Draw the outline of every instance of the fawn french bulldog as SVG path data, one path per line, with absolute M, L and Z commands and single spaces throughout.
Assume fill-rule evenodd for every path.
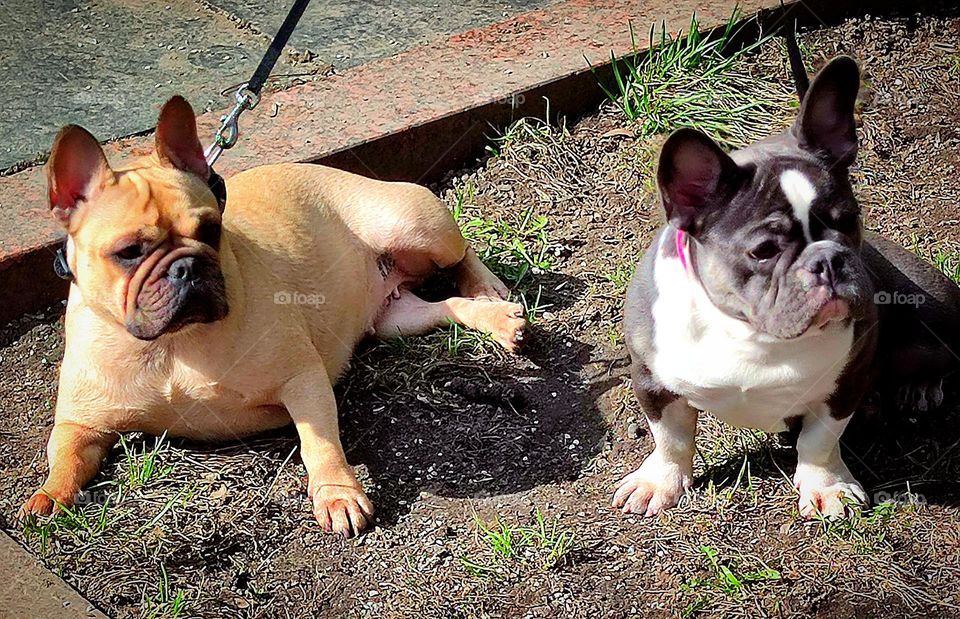
M 508 290 L 467 245 L 449 211 L 429 190 L 412 184 L 383 182 L 316 165 L 271 165 L 245 171 L 226 181 L 229 206 L 223 212 L 207 183 L 211 173 L 198 140 L 193 110 L 185 100 L 176 96 L 164 105 L 157 125 L 154 154 L 113 170 L 96 140 L 80 126 L 65 126 L 56 138 L 48 165 L 50 210 L 67 231 L 67 264 L 74 275 L 65 316 L 66 347 L 60 375 L 54 425 L 48 446 L 49 476 L 22 508 L 24 514 L 49 514 L 60 505 L 71 505 L 121 432 L 137 431 L 206 440 L 230 439 L 294 423 L 299 435 L 314 515 L 324 529 L 347 535 L 365 528 L 374 510 L 345 458 L 338 435 L 337 409 L 332 386 L 346 367 L 356 344 L 367 334 L 389 337 L 422 333 L 450 321 L 488 332 L 507 349 L 515 349 L 525 324 L 521 306 L 504 300 Z M 450 269 L 462 296 L 432 303 L 417 298 L 409 289 L 438 269 Z
M 859 69 L 851 57 L 838 57 L 820 72 L 803 98 L 798 118 L 789 130 L 728 154 L 701 132 L 681 128 L 667 139 L 660 154 L 657 180 L 667 223 L 657 234 L 628 289 L 624 318 L 625 340 L 632 359 L 632 382 L 657 446 L 638 469 L 620 481 L 612 503 L 626 512 L 651 516 L 676 504 L 691 484 L 698 410 L 708 411 L 729 423 L 769 431 L 798 430 L 795 482 L 802 516 L 843 514 L 848 506 L 867 502 L 867 495 L 841 458 L 840 438 L 866 392 L 874 388 L 903 406 L 923 410 L 940 405 L 943 399 L 942 378 L 957 367 L 960 291 L 949 279 L 899 246 L 862 230 L 860 210 L 848 176 L 858 148 L 854 112 L 860 81 Z M 922 302 L 895 303 L 898 297 Z

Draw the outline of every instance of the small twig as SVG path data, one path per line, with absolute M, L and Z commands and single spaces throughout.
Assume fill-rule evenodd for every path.
M 285 467 L 299 447 L 296 443 L 277 470 L 276 474 L 262 497 L 264 501 L 268 499 L 270 495 Z M 256 514 L 261 510 L 257 510 Z

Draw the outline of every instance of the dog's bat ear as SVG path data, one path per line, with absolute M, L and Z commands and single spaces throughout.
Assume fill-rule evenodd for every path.
M 112 171 L 100 145 L 94 136 L 80 126 L 74 125 L 67 125 L 60 130 L 55 138 L 47 165 L 48 195 L 52 214 L 63 226 L 68 227 L 70 218 L 80 204 L 92 200 L 108 181 L 113 179 Z
M 209 167 L 204 156 L 203 149 L 198 139 L 195 115 L 191 106 L 183 97 L 173 96 L 162 108 L 158 121 L 155 137 L 155 152 L 162 164 L 195 174 L 205 181 L 209 178 Z
M 719 206 L 725 194 L 739 175 L 739 169 L 735 162 L 709 137 L 695 129 L 683 128 L 674 132 L 667 140 L 661 150 L 657 173 L 657 178 L 662 201 L 668 220 L 674 227 L 694 235 L 698 234 L 705 212 L 715 206 Z
M 803 101 L 798 118 L 793 127 L 793 132 L 802 148 L 818 155 L 833 165 L 848 167 L 855 159 L 858 148 L 854 116 L 856 100 L 860 84 L 860 73 L 856 62 L 848 56 L 840 56 L 831 61 L 814 79 Z

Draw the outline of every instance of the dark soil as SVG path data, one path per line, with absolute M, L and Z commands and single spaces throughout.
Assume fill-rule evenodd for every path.
M 401 344 L 366 344 L 338 389 L 345 447 L 379 510 L 377 528 L 349 542 L 323 534 L 311 516 L 294 431 L 283 431 L 240 445 L 213 446 L 164 441 L 158 451 L 159 472 L 143 485 L 128 481 L 155 443 L 153 438 L 130 437 L 131 457 L 117 446 L 97 479 L 81 520 L 26 530 L 13 519 L 17 508 L 42 480 L 62 342 L 60 307 L 19 320 L 0 330 L 0 395 L 5 413 L 0 459 L 0 525 L 96 604 L 115 616 L 304 617 L 312 616 L 447 617 L 803 616 L 807 617 L 960 616 L 960 407 L 920 418 L 876 420 L 849 437 L 848 463 L 881 507 L 833 525 L 799 520 L 790 477 L 796 454 L 777 437 L 728 428 L 706 415 L 701 425 L 697 487 L 679 507 L 653 520 L 623 515 L 609 508 L 613 484 L 653 448 L 630 390 L 619 326 L 625 278 L 658 225 L 659 213 L 649 179 L 657 143 L 636 138 L 631 125 L 610 108 L 565 130 L 528 123 L 535 135 L 509 142 L 478 169 L 459 172 L 442 188 L 451 205 L 471 186 L 464 216 L 516 222 L 528 208 L 548 218 L 550 268 L 530 273 L 521 286 L 529 302 L 539 294 L 540 309 L 521 356 L 507 355 L 452 330 Z M 856 56 L 865 70 L 860 156 L 854 175 L 868 224 L 954 273 L 960 256 L 960 87 L 960 19 L 853 20 L 802 38 L 814 66 L 841 52 Z M 782 47 L 774 41 L 748 62 L 750 72 L 790 88 Z M 513 531 L 512 552 L 496 553 L 488 529 Z M 561 540 L 572 534 L 572 543 L 551 556 L 539 539 Z M 539 515 L 544 519 L 544 535 L 531 537 Z

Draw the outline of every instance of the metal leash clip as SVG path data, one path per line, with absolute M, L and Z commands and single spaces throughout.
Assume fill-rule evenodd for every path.
M 260 96 L 249 89 L 245 82 L 236 92 L 235 97 L 237 103 L 229 113 L 221 118 L 222 123 L 215 135 L 214 141 L 206 150 L 204 154 L 207 162 L 211 166 L 216 162 L 225 149 L 233 148 L 239 136 L 239 129 L 238 120 L 241 113 L 246 110 L 253 110 L 260 103 Z

